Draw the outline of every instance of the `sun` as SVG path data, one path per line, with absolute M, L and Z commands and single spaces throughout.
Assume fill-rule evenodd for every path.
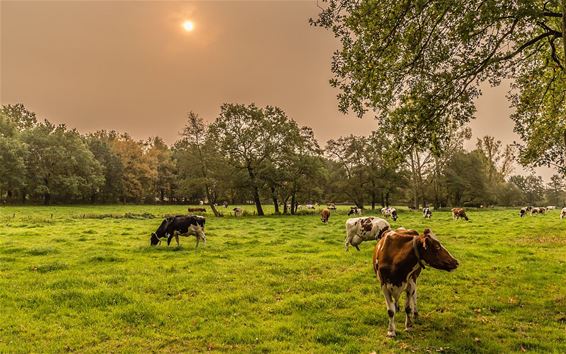
M 193 31 L 194 27 L 194 23 L 192 21 L 186 20 L 182 23 L 182 25 L 183 29 L 187 32 L 189 32 Z

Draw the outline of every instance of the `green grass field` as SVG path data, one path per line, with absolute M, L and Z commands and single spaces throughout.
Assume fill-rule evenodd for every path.
M 353 249 L 346 253 L 343 246 L 346 212 L 332 214 L 329 225 L 323 225 L 317 215 L 215 218 L 208 213 L 206 247 L 194 252 L 195 237 L 181 239 L 182 247 L 149 247 L 149 234 L 156 229 L 164 214 L 182 214 L 187 206 L 76 206 L 70 207 L 2 207 L 0 211 L 0 352 L 202 352 L 301 352 L 316 353 L 349 352 L 353 353 L 386 352 L 566 352 L 566 220 L 560 220 L 556 210 L 545 216 L 519 218 L 517 210 L 469 211 L 471 222 L 453 221 L 448 212 L 435 212 L 431 221 L 425 221 L 419 212 L 401 211 L 399 220 L 391 225 L 422 230 L 429 226 L 461 264 L 457 271 L 449 273 L 427 268 L 419 277 L 418 298 L 420 316 L 412 333 L 403 332 L 404 313 L 397 313 L 398 336 L 395 340 L 386 338 L 387 317 L 384 299 L 372 271 L 371 260 L 374 242 L 362 243 L 360 253 Z

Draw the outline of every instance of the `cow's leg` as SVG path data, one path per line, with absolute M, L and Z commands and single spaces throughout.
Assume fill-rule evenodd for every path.
M 396 337 L 396 330 L 394 318 L 396 308 L 395 299 L 399 300 L 398 299 L 400 294 L 400 288 L 389 284 L 382 285 L 382 289 L 386 301 L 387 311 L 389 318 L 389 324 L 387 334 L 388 337 Z
M 180 245 L 179 238 L 179 234 L 176 232 L 174 233 L 177 245 L 178 248 Z
M 405 311 L 406 315 L 405 324 L 405 330 L 408 331 L 412 330 L 413 324 L 413 318 L 416 314 L 416 285 L 413 279 L 409 279 L 406 289 L 406 296 Z
M 167 243 L 168 248 L 173 237 L 173 234 L 170 234 L 169 236 L 168 234 Z
M 351 240 L 348 234 L 345 239 L 345 244 L 344 242 L 345 250 L 345 251 L 349 251 L 349 247 Z
M 416 279 L 414 282 L 414 288 L 412 294 L 413 314 L 415 319 L 417 319 L 419 315 L 418 311 L 417 302 L 417 292 Z

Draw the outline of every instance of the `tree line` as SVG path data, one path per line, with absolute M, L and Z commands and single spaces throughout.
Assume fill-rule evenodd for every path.
M 0 115 L 0 199 L 6 203 L 196 203 L 202 200 L 209 204 L 215 214 L 219 214 L 216 205 L 226 202 L 231 204 L 254 203 L 259 216 L 264 214 L 263 207 L 266 203 L 273 204 L 276 213 L 296 213 L 298 204 L 320 202 L 351 203 L 360 207 L 371 207 L 403 204 L 416 209 L 426 205 L 438 207 L 457 206 L 549 204 L 562 206 L 566 199 L 564 179 L 556 174 L 547 185 L 537 176 L 511 175 L 516 150 L 489 136 L 478 139 L 474 151 L 466 151 L 462 144 L 471 137 L 470 129 L 455 127 L 445 135 L 443 149 L 437 150 L 409 143 L 402 131 L 377 130 L 366 136 L 347 136 L 329 140 L 322 149 L 311 128 L 300 126 L 278 107 L 235 104 L 222 104 L 218 117 L 209 125 L 194 112 L 189 112 L 179 139 L 169 147 L 159 136 L 137 141 L 125 133 L 104 130 L 83 134 L 64 125 L 56 125 L 46 120 L 41 121 L 21 104 L 1 106 Z

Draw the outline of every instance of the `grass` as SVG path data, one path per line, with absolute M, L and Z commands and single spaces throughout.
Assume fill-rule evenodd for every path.
M 435 212 L 431 221 L 424 220 L 418 212 L 401 211 L 399 220 L 392 225 L 421 230 L 429 226 L 460 262 L 460 266 L 453 274 L 426 268 L 419 279 L 419 318 L 412 333 L 403 332 L 404 314 L 397 314 L 398 335 L 396 339 L 386 339 L 387 316 L 384 301 L 371 268 L 372 242 L 362 243 L 360 251 L 343 252 L 345 210 L 332 214 L 329 225 L 323 225 L 317 215 L 207 218 L 207 246 L 194 253 L 194 238 L 181 238 L 182 247 L 149 247 L 149 234 L 157 228 L 163 215 L 184 213 L 185 206 L 74 206 L 69 207 L 2 207 L 0 213 L 0 352 L 201 352 L 311 352 L 315 353 L 424 352 L 566 352 L 566 220 L 559 220 L 557 210 L 545 216 L 518 218 L 518 210 L 469 211 L 471 222 L 452 221 L 448 212 Z

